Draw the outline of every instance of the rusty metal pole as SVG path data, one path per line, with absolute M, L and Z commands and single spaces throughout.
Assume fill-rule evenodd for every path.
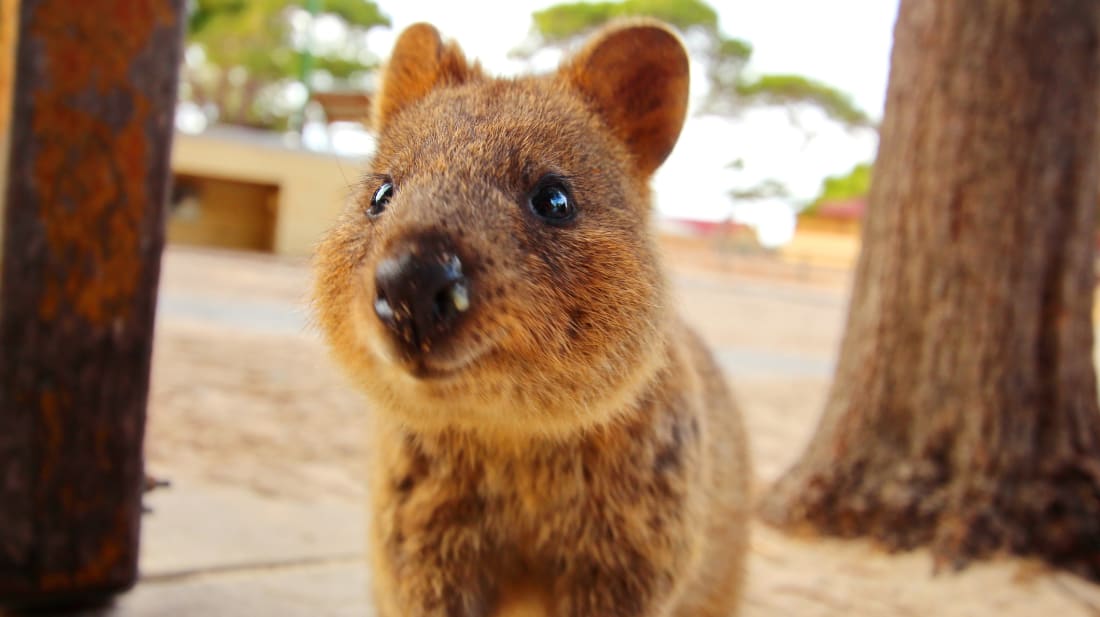
M 143 472 L 142 451 L 156 297 L 181 38 L 184 0 L 22 0 L 20 8 L 0 294 L 0 607 L 88 606 L 132 586 L 136 580 Z

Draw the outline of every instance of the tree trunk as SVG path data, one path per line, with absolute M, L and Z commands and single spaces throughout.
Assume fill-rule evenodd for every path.
M 957 566 L 997 551 L 1036 556 L 1100 580 L 1100 414 L 1092 356 L 1095 223 L 1100 134 L 1100 1 L 969 0 L 965 2 L 902 0 L 896 29 L 888 98 L 853 297 L 835 379 L 818 431 L 799 462 L 781 478 L 763 504 L 764 517 L 782 526 L 805 526 L 840 536 L 869 536 L 895 550 L 930 544 L 938 564 Z
M 5 218 L 0 309 L 0 607 L 54 607 L 92 604 L 132 585 L 136 578 L 143 478 L 142 445 L 158 277 L 184 0 L 22 0 Z

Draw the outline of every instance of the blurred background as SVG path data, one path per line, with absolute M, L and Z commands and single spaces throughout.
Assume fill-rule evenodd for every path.
M 174 160 L 175 182 L 169 242 L 295 255 L 307 254 L 354 182 L 361 159 L 372 152 L 373 142 L 363 125 L 379 67 L 400 30 L 417 21 L 431 21 L 492 73 L 502 75 L 548 71 L 593 28 L 618 15 L 652 15 L 679 27 L 692 54 L 692 108 L 679 144 L 654 181 L 661 229 L 669 242 L 706 248 L 717 257 L 760 254 L 808 266 L 847 269 L 853 260 L 877 139 L 876 125 L 882 113 L 896 0 L 848 0 L 826 4 L 795 0 L 706 2 L 702 0 L 633 0 L 599 3 L 559 3 L 531 0 L 506 3 L 344 0 L 191 0 L 176 122 L 179 133 Z

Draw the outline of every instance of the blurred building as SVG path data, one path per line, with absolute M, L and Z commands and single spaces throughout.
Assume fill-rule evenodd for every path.
M 780 254 L 785 260 L 810 265 L 846 269 L 854 266 L 859 253 L 863 219 L 867 206 L 867 197 L 824 202 L 811 213 L 802 214 L 798 217 L 796 230 L 791 241 L 780 249 Z
M 308 150 L 286 142 L 281 134 L 227 126 L 216 126 L 198 135 L 177 133 L 173 149 L 172 167 L 175 181 L 169 205 L 168 242 L 173 243 L 268 252 L 283 255 L 305 256 L 311 253 L 320 236 L 332 223 L 349 196 L 361 172 L 362 162 L 355 158 Z

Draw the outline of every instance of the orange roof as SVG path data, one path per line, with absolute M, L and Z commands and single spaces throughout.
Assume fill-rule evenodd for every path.
M 827 201 L 820 204 L 817 209 L 815 215 L 822 218 L 841 220 L 859 220 L 863 218 L 866 212 L 867 206 L 867 201 L 866 197 L 857 197 L 855 198 Z

